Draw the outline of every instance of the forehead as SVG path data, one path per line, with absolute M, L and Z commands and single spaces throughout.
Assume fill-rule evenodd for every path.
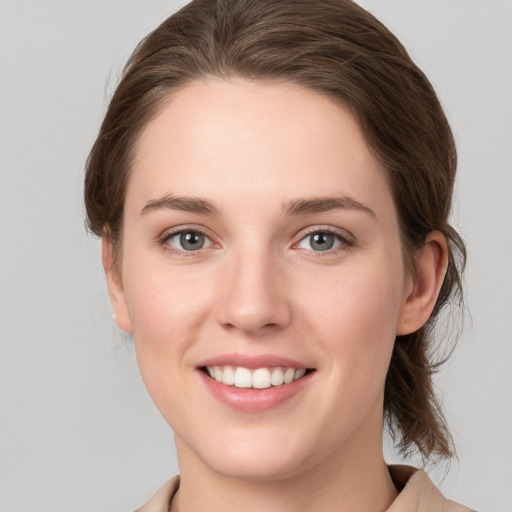
M 127 198 L 139 202 L 170 193 L 207 197 L 213 200 L 225 201 L 227 187 L 232 200 L 239 198 L 240 206 L 247 206 L 248 200 L 280 195 L 283 201 L 305 196 L 343 194 L 357 197 L 364 202 L 373 202 L 381 196 L 389 194 L 385 171 L 370 152 L 355 118 L 346 108 L 327 97 L 297 85 L 286 83 L 276 84 L 213 80 L 190 85 L 172 94 L 166 103 L 144 129 L 137 143 Z

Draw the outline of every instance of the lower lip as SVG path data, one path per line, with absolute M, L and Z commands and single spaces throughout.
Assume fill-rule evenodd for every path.
M 256 412 L 268 410 L 280 405 L 300 392 L 308 383 L 314 372 L 309 373 L 296 381 L 278 386 L 273 386 L 264 389 L 244 388 L 238 388 L 220 383 L 208 376 L 203 371 L 198 370 L 200 377 L 214 397 L 222 403 L 232 408 L 243 411 Z

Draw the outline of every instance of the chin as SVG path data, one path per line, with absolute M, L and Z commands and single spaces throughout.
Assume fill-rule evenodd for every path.
M 272 430 L 251 429 L 238 436 L 222 437 L 214 440 L 215 436 L 210 437 L 207 442 L 194 445 L 198 448 L 196 455 L 206 467 L 223 476 L 240 480 L 267 482 L 278 481 L 293 477 L 315 465 L 318 454 L 316 450 L 307 450 L 305 441 L 299 442 L 291 432 L 272 432 Z
M 212 461 L 209 465 L 218 473 L 231 478 L 256 482 L 273 482 L 287 479 L 292 477 L 304 470 L 304 465 L 297 461 L 295 457 L 288 457 L 283 454 L 268 456 L 263 456 L 261 454 L 242 457 L 236 454 L 226 456 L 219 460 Z

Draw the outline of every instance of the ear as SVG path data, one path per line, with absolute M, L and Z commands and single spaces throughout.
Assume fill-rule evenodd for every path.
M 114 317 L 116 323 L 120 329 L 128 333 L 132 333 L 132 326 L 127 307 L 123 286 L 121 270 L 115 261 L 114 256 L 113 244 L 110 236 L 107 230 L 104 230 L 102 237 L 102 260 L 106 278 L 109 296 Z
M 421 328 L 428 320 L 434 307 L 445 276 L 448 258 L 448 245 L 445 236 L 438 231 L 433 231 L 427 237 L 424 244 L 416 253 L 414 259 L 414 269 L 411 274 L 406 289 L 406 298 L 400 313 L 397 324 L 396 335 L 402 335 L 409 334 Z

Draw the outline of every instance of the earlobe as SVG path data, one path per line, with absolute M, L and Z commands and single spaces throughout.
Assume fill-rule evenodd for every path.
M 105 273 L 110 300 L 113 313 L 113 318 L 120 329 L 128 333 L 132 333 L 132 327 L 130 318 L 128 312 L 124 291 L 121 272 L 118 265 L 115 261 L 114 256 L 113 244 L 109 233 L 105 230 L 102 236 L 102 260 Z
M 401 335 L 409 334 L 421 328 L 428 320 L 434 307 L 445 276 L 448 258 L 448 248 L 447 241 L 444 235 L 438 231 L 433 231 L 427 237 L 424 244 L 415 254 L 413 275 L 410 277 L 412 284 L 407 292 L 407 296 L 401 310 L 397 325 L 396 334 Z

